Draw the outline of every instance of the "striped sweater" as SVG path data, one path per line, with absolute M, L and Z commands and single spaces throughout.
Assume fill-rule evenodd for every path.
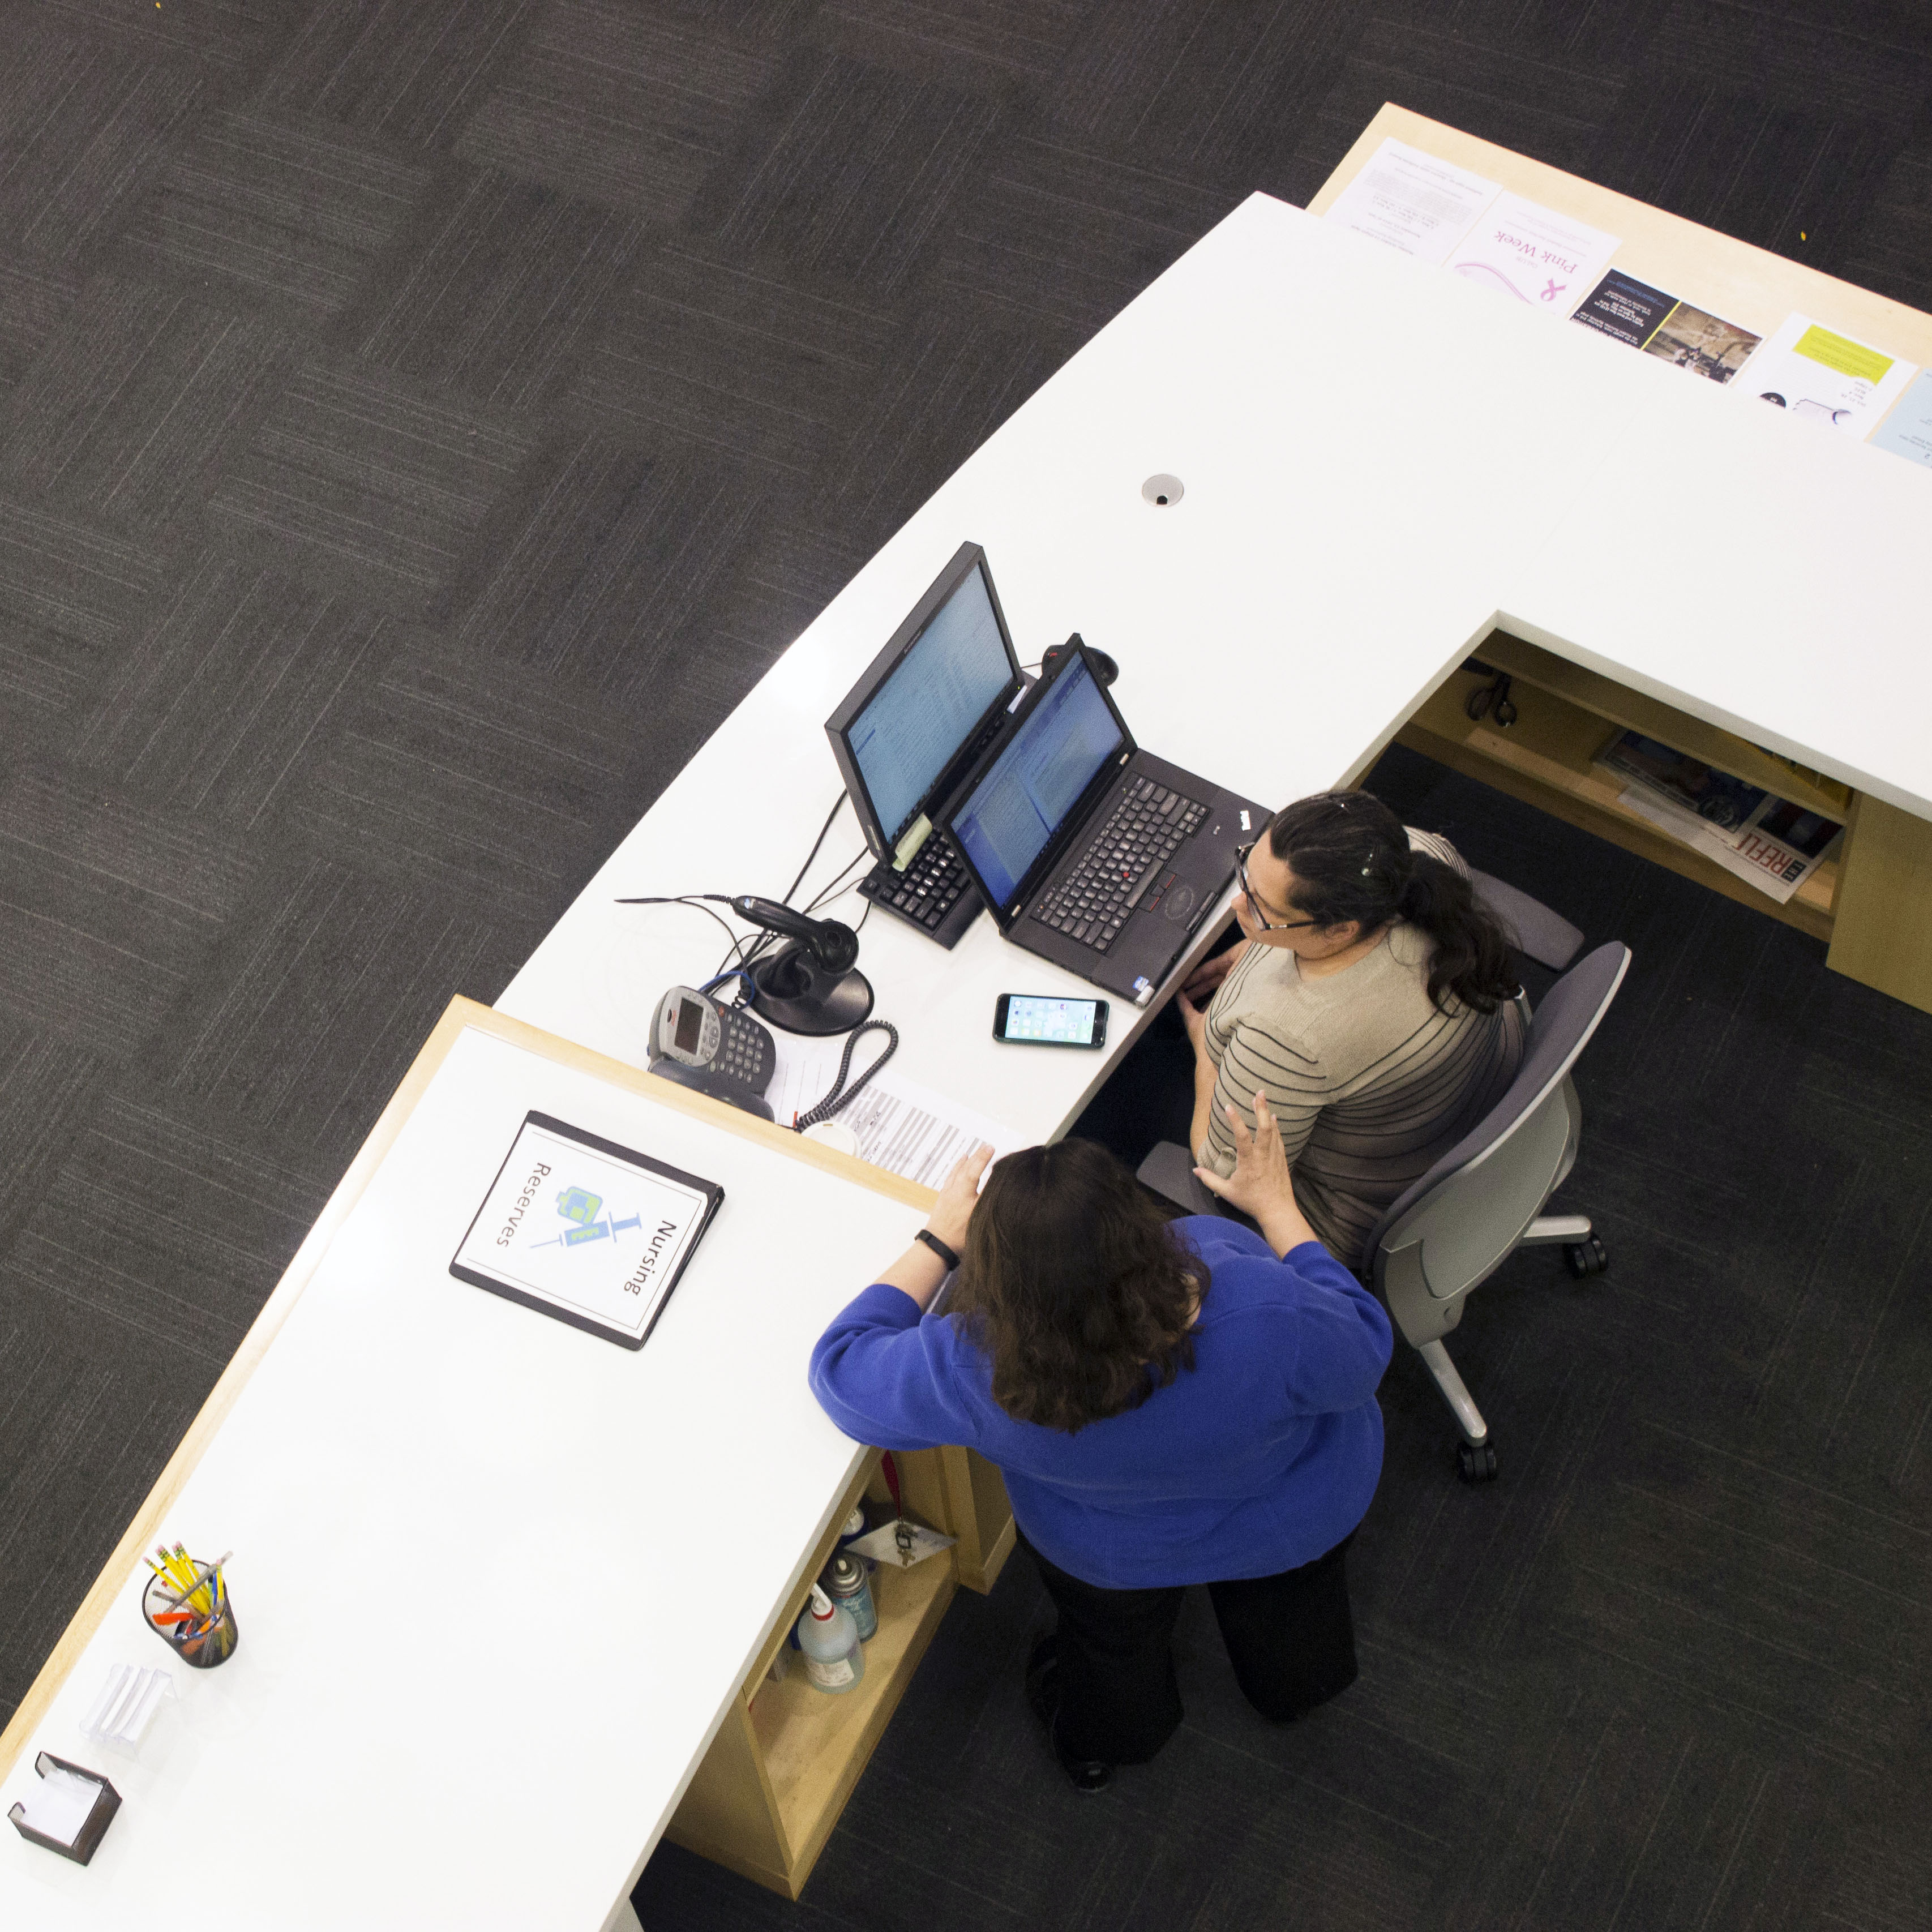
M 1250 944 L 1215 996 L 1207 1015 L 1207 1048 L 1219 1072 L 1204 1164 L 1226 1175 L 1234 1168 L 1234 1143 L 1224 1109 L 1232 1103 L 1252 1130 L 1255 1090 L 1264 1090 L 1279 1124 L 1300 1206 L 1325 1247 L 1347 1267 L 1360 1267 L 1364 1243 L 1387 1207 L 1479 1120 L 1513 1078 L 1523 1054 L 1522 1022 L 1514 1004 L 1483 1016 L 1450 1000 L 1448 1012 L 1435 1008 L 1426 992 L 1431 944 L 1418 928 L 1400 923 L 1372 952 L 1334 975 L 1304 978 L 1293 952 Z M 1461 866 L 1447 842 L 1417 836 L 1414 844 Z

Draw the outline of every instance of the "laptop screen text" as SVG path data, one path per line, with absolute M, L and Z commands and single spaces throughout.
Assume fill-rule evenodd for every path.
M 998 904 L 1004 904 L 1101 769 L 1121 748 L 1124 736 L 1084 660 L 1077 660 L 1064 672 L 1023 723 L 972 791 L 954 820 L 952 831 Z
M 982 568 L 974 568 L 943 604 L 851 727 L 848 740 L 886 838 L 896 839 L 928 790 L 1009 683 L 1010 666 Z

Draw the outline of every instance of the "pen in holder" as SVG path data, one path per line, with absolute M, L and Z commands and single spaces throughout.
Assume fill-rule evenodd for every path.
M 226 1660 L 236 1648 L 238 1634 L 233 1610 L 220 1571 L 226 1558 L 212 1566 L 195 1565 L 178 1550 L 170 1568 L 180 1568 L 189 1587 L 158 1570 L 146 1586 L 142 1606 L 144 1618 L 189 1667 L 208 1670 Z

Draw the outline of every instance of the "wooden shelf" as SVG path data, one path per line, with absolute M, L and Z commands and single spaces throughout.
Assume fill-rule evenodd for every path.
M 1398 742 L 1823 940 L 1831 940 L 1839 867 L 1838 859 L 1827 859 L 1783 905 L 1619 802 L 1620 785 L 1598 772 L 1592 762 L 1616 724 L 1637 729 L 1798 802 L 1813 803 L 1814 790 L 1768 754 L 1654 701 L 1580 671 L 1579 680 L 1593 680 L 1616 709 L 1586 707 L 1504 661 L 1519 652 L 1561 664 L 1534 647 L 1495 634 L 1478 650 L 1480 659 L 1522 679 L 1511 689 L 1520 716 L 1507 731 L 1468 718 L 1465 701 L 1486 679 L 1460 670 L 1430 698 L 1398 736 Z M 1754 754 L 1762 769 L 1738 770 L 1739 760 L 1720 754 L 1717 740 Z M 1816 807 L 1842 819 L 1847 812 L 1844 802 L 1818 796 Z M 1580 693 L 1590 687 L 1574 682 L 1569 688 Z
M 879 1617 L 878 1632 L 865 1646 L 866 1672 L 858 1687 L 842 1695 L 830 1696 L 812 1687 L 796 1655 L 783 1681 L 761 1683 L 750 1703 L 751 1718 L 788 1844 L 808 1864 L 822 1846 L 953 1594 L 956 1580 L 948 1562 L 935 1556 L 908 1570 L 877 1570 L 872 1578 Z
M 788 1636 L 854 1503 L 863 1495 L 882 1504 L 888 1500 L 876 1450 L 868 1456 L 832 1513 L 827 1527 L 757 1657 L 666 1832 L 670 1840 L 795 1900 L 958 1587 L 989 1589 L 1015 1540 L 1010 1507 L 998 1471 L 964 1448 L 949 1448 L 897 1456 L 906 1512 L 957 1538 L 952 1549 L 905 1570 L 879 1569 L 872 1574 L 880 1628 L 866 1646 L 866 1676 L 856 1688 L 832 1696 L 813 1688 L 788 1647 Z M 772 1665 L 788 1652 L 785 1675 L 772 1678 Z
M 1780 797 L 1843 823 L 1850 808 L 1850 788 L 1790 764 L 1761 747 L 1505 632 L 1495 632 L 1475 654 L 1481 660 L 1605 721 L 1637 730 Z

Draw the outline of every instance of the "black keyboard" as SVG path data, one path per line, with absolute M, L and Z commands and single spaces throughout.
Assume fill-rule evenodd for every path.
M 902 872 L 895 872 L 889 862 L 877 866 L 858 887 L 861 895 L 932 934 L 970 887 L 964 866 L 945 835 L 935 829 Z
M 1033 917 L 1104 954 L 1135 910 L 1156 906 L 1176 877 L 1167 862 L 1184 841 L 1198 830 L 1208 815 L 1208 807 L 1142 777 L 1133 780 L 1117 808 L 1071 872 L 1054 884 L 1034 909 Z

